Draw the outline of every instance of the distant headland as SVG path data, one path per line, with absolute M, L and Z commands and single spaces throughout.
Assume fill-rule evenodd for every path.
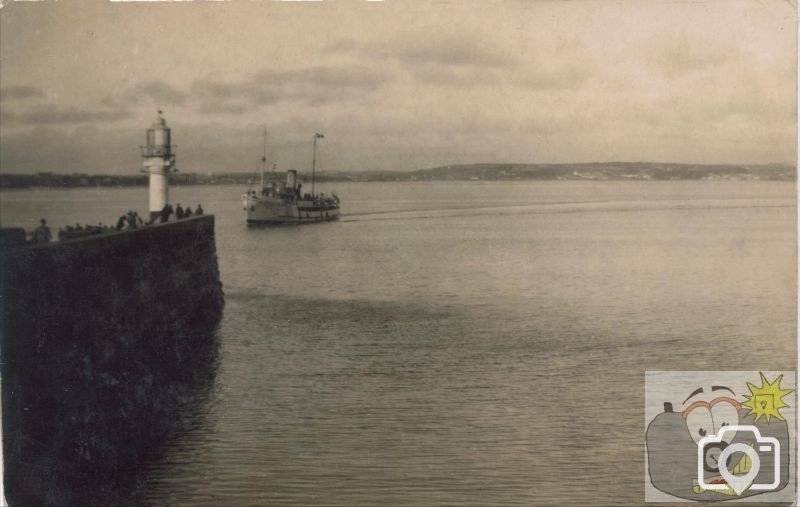
M 674 180 L 741 180 L 796 181 L 796 166 L 780 164 L 763 164 L 751 165 L 715 164 L 711 165 L 639 162 L 609 162 L 604 163 L 546 164 L 508 164 L 486 163 L 444 166 L 411 171 L 326 171 L 324 177 L 317 177 L 318 181 L 384 182 L 389 181 L 500 181 L 531 180 L 583 180 L 610 181 L 651 180 L 655 181 Z M 114 187 L 143 186 L 147 184 L 147 175 L 101 175 L 93 174 L 40 172 L 33 174 L 0 174 L 0 188 L 59 187 Z M 171 176 L 171 183 L 175 185 L 213 185 L 246 184 L 256 178 L 253 172 L 177 173 Z

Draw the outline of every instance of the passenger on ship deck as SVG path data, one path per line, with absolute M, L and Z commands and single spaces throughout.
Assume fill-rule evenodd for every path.
M 34 232 L 32 239 L 33 242 L 37 244 L 42 243 L 47 243 L 51 241 L 51 232 L 49 228 L 46 224 L 46 221 L 43 217 L 40 221 L 40 225 Z
M 190 207 L 191 206 L 187 206 L 184 212 L 184 217 L 187 218 L 191 217 L 193 213 Z
M 175 210 L 175 214 L 177 219 L 183 219 L 184 217 L 184 211 L 179 202 L 176 206 Z
M 204 210 L 203 209 L 201 205 L 202 204 L 198 204 L 195 213 L 195 215 L 203 215 Z
M 116 224 L 116 230 L 120 230 L 124 229 L 126 225 L 127 219 L 125 215 L 121 215 L 118 220 Z

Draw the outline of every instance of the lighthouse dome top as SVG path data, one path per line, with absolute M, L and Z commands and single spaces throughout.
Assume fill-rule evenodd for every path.
M 157 115 L 155 119 L 154 118 L 153 126 L 154 128 L 159 127 L 166 127 L 166 123 L 165 120 L 162 115 L 163 114 L 161 110 L 157 110 Z

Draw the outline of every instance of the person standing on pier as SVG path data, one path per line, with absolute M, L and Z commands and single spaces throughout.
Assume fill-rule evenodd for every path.
M 160 222 L 162 223 L 166 223 L 169 221 L 169 217 L 174 213 L 172 206 L 169 204 L 165 204 L 162 210 L 161 209 Z
M 176 218 L 180 219 L 184 218 L 184 211 L 179 202 L 176 206 L 175 210 Z
M 138 228 L 138 225 L 135 218 L 134 214 L 132 210 L 129 210 L 126 215 L 127 224 L 127 228 L 130 229 L 134 229 Z
M 49 228 L 46 224 L 46 221 L 43 217 L 40 221 L 40 225 L 34 232 L 32 239 L 33 243 L 39 244 L 42 243 L 49 243 L 51 240 L 51 232 Z

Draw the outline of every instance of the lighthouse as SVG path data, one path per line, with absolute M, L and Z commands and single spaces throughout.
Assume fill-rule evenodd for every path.
M 149 208 L 151 221 L 160 214 L 165 205 L 169 202 L 169 172 L 175 171 L 175 147 L 170 144 L 170 131 L 162 115 L 162 111 L 158 110 L 156 119 L 146 133 L 146 146 L 141 146 L 142 156 L 142 172 L 149 173 Z

